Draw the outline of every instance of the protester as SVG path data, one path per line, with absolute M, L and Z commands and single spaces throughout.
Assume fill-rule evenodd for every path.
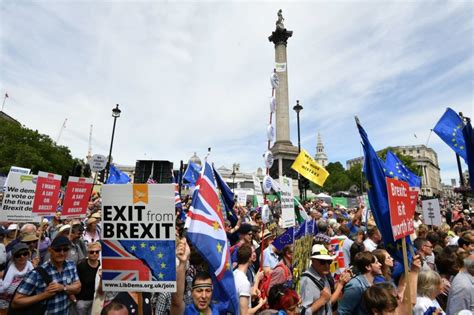
M 376 226 L 373 226 L 368 228 L 367 233 L 367 239 L 364 240 L 364 245 L 366 250 L 370 252 L 374 251 L 377 247 L 379 243 L 381 240 L 381 235 L 379 231 Z
M 350 280 L 344 288 L 344 294 L 338 305 L 338 315 L 365 314 L 365 310 L 361 301 L 364 291 L 373 284 L 375 276 L 381 275 L 381 265 L 373 254 L 369 252 L 362 252 L 355 255 L 354 264 L 357 268 L 357 269 L 361 274 Z
M 76 294 L 80 292 L 81 286 L 74 263 L 65 259 L 71 246 L 70 242 L 65 236 L 59 236 L 53 240 L 49 250 L 50 256 L 50 260 L 41 266 L 51 278 L 51 282 L 47 285 L 43 278 L 36 269 L 26 275 L 23 282 L 19 286 L 15 295 L 12 301 L 12 307 L 17 308 L 27 307 L 39 302 L 46 304 L 48 315 L 56 314 L 59 315 L 68 315 L 71 302 L 68 295 Z
M 312 247 L 311 264 L 310 268 L 302 274 L 300 286 L 300 291 L 303 307 L 301 313 L 307 315 L 314 314 L 323 315 L 332 314 L 332 304 L 338 300 L 344 286 L 350 280 L 350 274 L 346 273 L 335 285 L 334 280 L 330 273 L 330 265 L 335 257 L 330 256 L 328 251 L 322 244 L 317 244 Z
M 457 314 L 462 310 L 469 310 L 474 313 L 474 254 L 470 254 L 468 257 L 464 258 L 463 262 L 463 266 L 458 273 L 454 278 L 449 292 L 446 311 L 447 315 L 453 315 Z
M 97 229 L 98 220 L 96 217 L 92 216 L 87 220 L 86 228 L 83 235 L 83 239 L 85 243 L 93 243 L 99 241 L 100 241 L 100 236 L 98 228 Z
M 76 296 L 77 302 L 74 306 L 76 314 L 79 315 L 86 315 L 90 314 L 92 307 L 96 284 L 96 277 L 100 264 L 99 257 L 101 250 L 101 244 L 97 242 L 87 244 L 87 250 L 88 254 L 87 259 L 81 260 L 77 266 L 77 271 L 81 285 L 81 290 Z
M 417 290 L 417 295 L 416 304 L 413 310 L 413 315 L 424 315 L 427 310 L 431 307 L 433 307 L 437 310 L 441 310 L 441 306 L 439 304 L 436 300 L 436 298 L 441 292 L 440 288 L 441 286 L 441 278 L 437 272 L 430 270 L 424 270 L 419 273 L 418 277 Z
M 382 282 L 373 285 L 366 290 L 363 295 L 363 301 L 364 307 L 368 315 L 375 315 L 398 314 L 403 315 L 396 311 L 398 307 L 401 302 L 398 296 L 394 287 L 386 282 Z
M 282 258 L 278 264 L 273 269 L 270 274 L 271 280 L 268 289 L 270 291 L 271 287 L 277 284 L 286 284 L 288 288 L 292 288 L 293 286 L 292 266 L 293 260 L 294 249 L 292 245 L 286 245 L 282 251 Z

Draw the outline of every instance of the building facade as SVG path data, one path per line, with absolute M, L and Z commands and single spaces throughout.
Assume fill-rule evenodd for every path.
M 428 196 L 439 196 L 443 190 L 441 182 L 440 171 L 437 154 L 434 150 L 423 145 L 413 145 L 411 146 L 403 146 L 391 147 L 392 150 L 397 153 L 412 157 L 417 168 L 413 171 L 418 175 L 422 177 L 421 195 Z M 358 163 L 363 164 L 363 157 L 359 157 L 346 161 L 346 168 L 349 169 Z

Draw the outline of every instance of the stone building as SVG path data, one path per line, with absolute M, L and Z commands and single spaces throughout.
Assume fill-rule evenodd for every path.
M 322 140 L 321 134 L 318 131 L 315 159 L 316 162 L 323 167 L 326 167 L 328 163 L 328 158 L 326 152 L 325 154 L 324 146 Z
M 413 171 L 418 175 L 422 177 L 421 195 L 428 196 L 439 196 L 443 190 L 441 183 L 440 170 L 438 162 L 437 154 L 434 150 L 423 145 L 413 145 L 411 146 L 404 146 L 390 147 L 394 152 L 404 154 L 402 155 L 410 156 L 414 159 L 414 163 L 417 167 Z M 357 163 L 363 164 L 363 157 L 359 157 L 346 161 L 346 168 L 349 169 Z

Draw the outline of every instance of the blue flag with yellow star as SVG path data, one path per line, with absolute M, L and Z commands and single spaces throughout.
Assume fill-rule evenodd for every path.
M 407 168 L 404 164 L 394 153 L 389 150 L 387 153 L 384 170 L 387 177 L 393 178 L 397 178 L 402 181 L 404 181 L 408 183 L 410 187 L 416 187 L 421 188 L 421 177 L 414 174 L 411 170 Z
M 173 241 L 138 240 L 121 240 L 120 243 L 130 254 L 140 259 L 143 263 L 149 267 L 153 277 L 157 281 L 176 281 L 175 259 L 175 242 Z
M 364 155 L 364 171 L 368 184 L 368 196 L 371 209 L 373 215 L 377 226 L 382 236 L 382 239 L 386 249 L 394 259 L 402 264 L 398 264 L 403 268 L 403 259 L 401 239 L 395 242 L 393 236 L 391 223 L 387 189 L 384 169 L 382 164 L 370 142 L 365 131 L 356 117 L 357 126 L 362 140 Z M 407 246 L 411 246 L 410 236 L 406 236 Z M 401 270 L 394 270 L 393 275 L 398 275 L 403 269 Z M 411 253 L 408 251 L 408 259 L 410 263 L 412 258 Z
M 468 162 L 465 141 L 462 131 L 464 124 L 462 120 L 459 116 L 455 111 L 448 107 L 446 111 L 440 119 L 436 125 L 433 130 L 442 140 L 467 162 Z

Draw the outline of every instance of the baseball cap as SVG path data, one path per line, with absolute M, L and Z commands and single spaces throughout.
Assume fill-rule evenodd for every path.
M 68 238 L 64 236 L 60 235 L 61 236 L 57 236 L 52 242 L 50 246 L 51 248 L 56 249 L 54 248 L 59 248 L 62 246 L 71 246 L 71 244 Z
M 18 243 L 13 247 L 12 252 L 12 256 L 13 256 L 17 253 L 22 250 L 28 250 L 28 246 L 26 244 L 19 242 L 21 243 Z

